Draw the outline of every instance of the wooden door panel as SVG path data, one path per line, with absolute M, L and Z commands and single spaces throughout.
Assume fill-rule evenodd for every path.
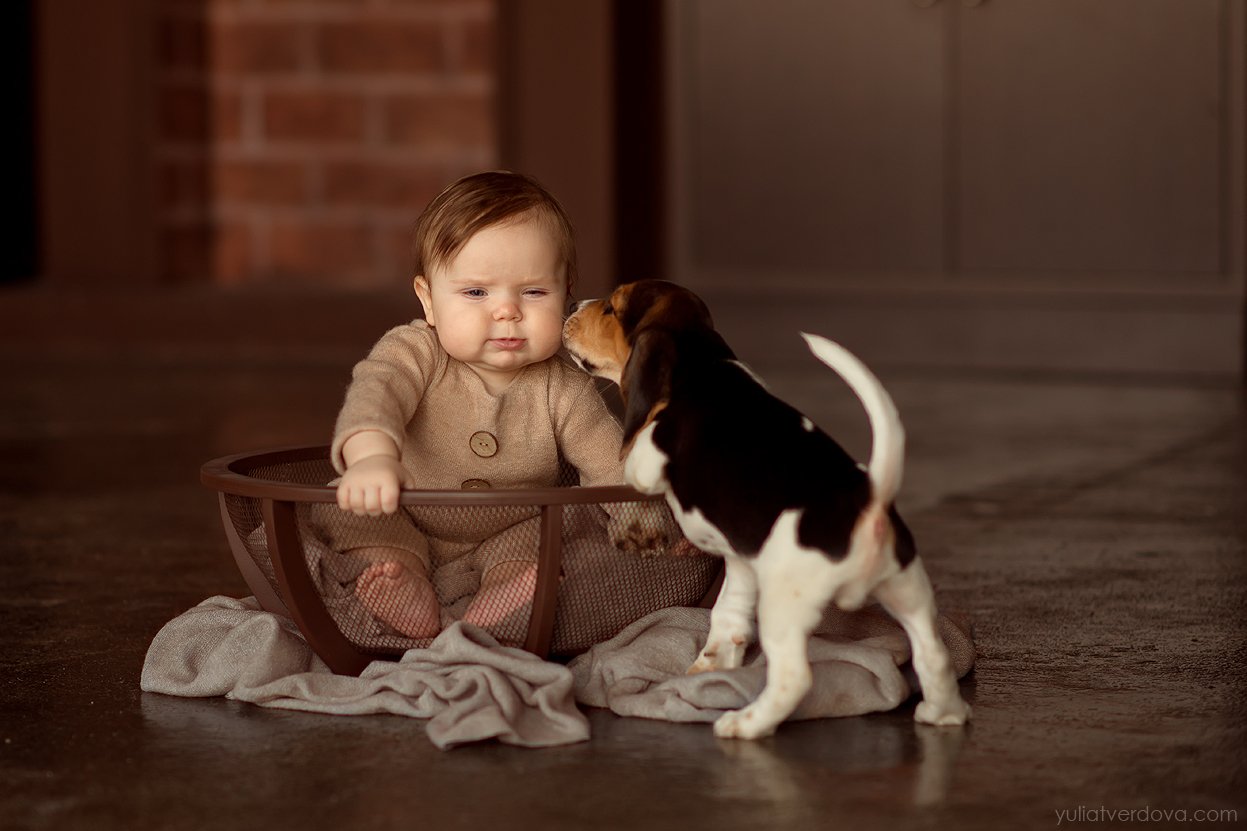
M 754 0 L 692 0 L 683 6 L 680 81 L 684 106 L 678 114 L 686 130 L 679 174 L 686 201 L 685 255 L 692 271 L 718 274 L 814 272 L 831 281 L 843 271 L 939 271 L 943 260 L 943 78 L 942 13 L 937 9 L 920 9 L 907 0 L 839 0 L 829 3 L 805 0 L 759 3 Z
M 799 325 L 843 338 L 869 358 L 909 365 L 1241 377 L 1243 366 L 1244 203 L 1247 0 L 936 0 L 838 0 L 834 2 L 685 0 L 673 5 L 673 275 L 705 295 L 742 353 L 799 359 L 799 342 L 778 346 L 775 335 Z
M 959 262 L 964 270 L 994 270 L 1002 284 L 1017 276 L 1055 272 L 1116 273 L 1218 275 L 1225 267 L 1222 217 L 1226 124 L 1223 11 L 1219 0 L 1009 0 L 961 10 L 956 48 L 960 56 L 960 165 Z

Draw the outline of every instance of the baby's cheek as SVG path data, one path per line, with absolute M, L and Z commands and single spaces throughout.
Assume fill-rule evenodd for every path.
M 558 351 L 562 344 L 563 319 L 561 313 L 542 314 L 535 328 L 529 335 L 530 340 L 536 345 L 540 344 L 541 351 L 550 353 L 544 357 L 552 356 Z

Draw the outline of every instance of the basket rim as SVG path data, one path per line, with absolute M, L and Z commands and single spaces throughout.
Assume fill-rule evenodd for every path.
M 236 453 L 212 459 L 200 467 L 201 484 L 224 494 L 296 502 L 337 503 L 336 488 L 330 486 L 283 482 L 255 477 L 239 472 L 238 468 L 327 459 L 330 445 L 294 445 Z M 646 495 L 627 485 L 612 486 L 457 490 L 410 489 L 401 490 L 399 501 L 400 506 L 446 505 L 547 505 L 659 501 L 662 495 Z

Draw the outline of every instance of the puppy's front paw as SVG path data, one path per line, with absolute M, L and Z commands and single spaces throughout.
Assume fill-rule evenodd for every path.
M 716 660 L 713 656 L 707 656 L 703 654 L 698 657 L 689 667 L 686 671 L 686 675 L 695 675 L 707 672 L 715 671 L 719 669 Z
M 717 737 L 749 740 L 761 738 L 772 735 L 776 731 L 777 724 L 760 717 L 758 710 L 753 704 L 740 710 L 726 712 L 715 721 L 713 729 Z
M 617 548 L 626 552 L 652 556 L 656 555 L 667 545 L 668 539 L 657 530 L 646 526 L 632 519 L 612 519 L 607 527 L 612 544 Z
M 656 556 L 662 553 L 679 538 L 678 529 L 665 506 L 654 504 L 639 504 L 613 514 L 608 523 L 608 533 L 613 544 L 620 550 L 645 556 Z
M 940 726 L 957 726 L 962 725 L 971 718 L 971 708 L 959 697 L 955 697 L 948 701 L 940 703 L 926 700 L 919 703 L 915 712 L 915 721 L 924 724 Z
M 745 633 L 736 633 L 727 638 L 710 637 L 698 657 L 686 672 L 687 676 L 706 672 L 735 669 L 742 665 L 749 638 Z

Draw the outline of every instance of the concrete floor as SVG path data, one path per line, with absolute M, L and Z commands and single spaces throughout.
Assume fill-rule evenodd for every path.
M 489 744 L 439 752 L 424 738 L 422 723 L 397 717 L 335 717 L 276 711 L 220 700 L 183 700 L 139 692 L 139 670 L 148 641 L 164 622 L 210 594 L 244 594 L 221 533 L 214 497 L 197 483 L 198 465 L 225 452 L 326 440 L 350 364 L 401 308 L 362 304 L 351 331 L 310 338 L 316 303 L 266 324 L 255 299 L 74 299 L 23 295 L 0 298 L 0 353 L 7 369 L 0 390 L 0 664 L 0 827 L 21 829 L 404 828 L 504 827 L 554 829 L 1048 828 L 1077 821 L 1158 828 L 1178 822 L 1111 822 L 1103 811 L 1236 811 L 1223 828 L 1247 823 L 1247 638 L 1244 398 L 1234 385 L 1189 387 L 1113 379 L 973 377 L 881 368 L 909 428 L 910 459 L 902 504 L 945 608 L 971 616 L 982 656 L 962 688 L 977 717 L 964 733 L 914 728 L 911 708 L 869 717 L 788 724 L 772 739 L 754 743 L 719 742 L 706 727 L 621 719 L 592 711 L 592 742 L 539 752 Z M 826 370 L 777 364 L 741 349 L 775 388 L 860 453 L 866 449 L 865 418 Z

